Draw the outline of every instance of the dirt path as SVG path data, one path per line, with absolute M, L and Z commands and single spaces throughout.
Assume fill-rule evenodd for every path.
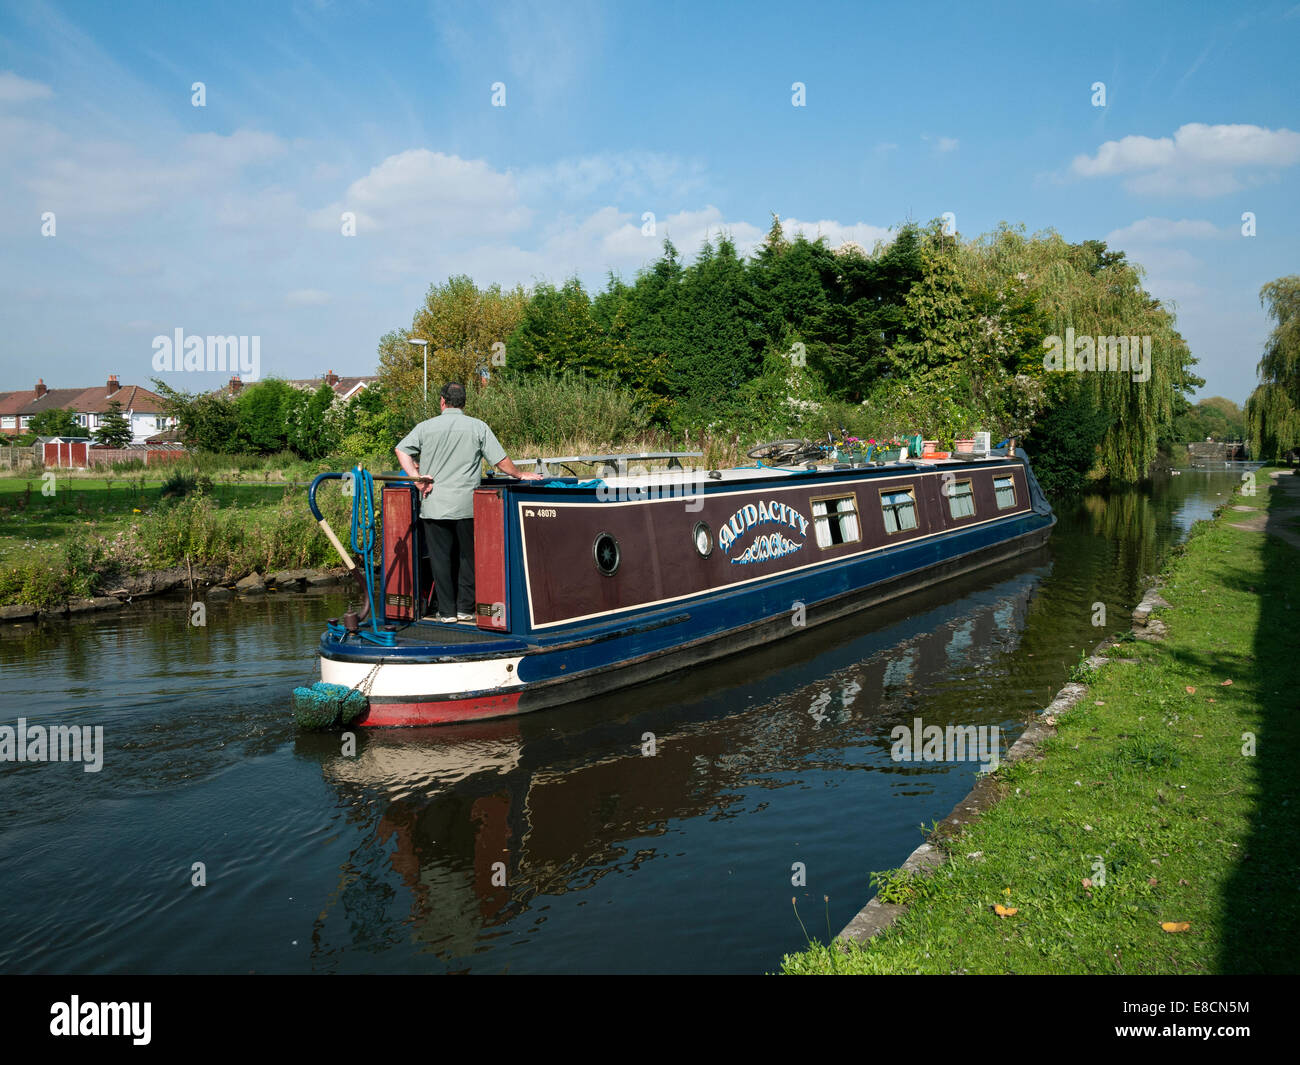
M 1252 516 L 1238 523 L 1233 523 L 1230 527 L 1247 531 L 1268 533 L 1300 550 L 1300 531 L 1291 524 L 1293 520 L 1300 518 L 1300 477 L 1293 476 L 1290 471 L 1274 471 L 1268 475 L 1274 479 L 1276 487 L 1284 494 L 1284 501 L 1265 512 L 1253 507 L 1235 506 L 1231 509 L 1238 511 L 1253 511 Z

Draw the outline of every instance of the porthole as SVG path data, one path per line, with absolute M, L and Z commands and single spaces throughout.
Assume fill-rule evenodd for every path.
M 701 557 L 706 558 L 710 556 L 714 547 L 713 534 L 708 524 L 702 521 L 696 523 L 693 530 L 693 537 L 696 550 Z
M 601 573 L 606 576 L 613 576 L 618 569 L 621 561 L 621 552 L 619 543 L 615 537 L 607 532 L 601 532 L 596 538 L 593 545 L 593 555 L 596 566 Z

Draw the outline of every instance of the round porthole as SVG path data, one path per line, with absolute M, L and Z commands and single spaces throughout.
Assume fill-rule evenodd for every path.
M 593 555 L 596 566 L 601 573 L 606 576 L 613 576 L 619 567 L 621 559 L 621 551 L 617 539 L 612 535 L 606 532 L 601 532 L 596 538 L 593 545 Z
M 701 557 L 706 558 L 710 556 L 714 545 L 712 532 L 708 524 L 702 521 L 695 524 L 693 532 L 693 537 L 696 550 Z

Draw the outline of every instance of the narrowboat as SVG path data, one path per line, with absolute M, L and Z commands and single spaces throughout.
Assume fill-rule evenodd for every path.
M 1022 450 L 986 447 L 980 452 L 872 463 L 831 462 L 709 470 L 682 468 L 682 454 L 629 457 L 670 460 L 671 467 L 651 471 L 628 469 L 629 456 L 587 456 L 537 460 L 542 473 L 579 461 L 601 463 L 602 477 L 524 481 L 497 475 L 485 477 L 474 498 L 476 617 L 456 624 L 437 620 L 414 481 L 404 477 L 372 477 L 364 471 L 322 474 L 310 487 L 308 504 L 364 588 L 362 609 L 329 621 L 319 643 L 321 683 L 298 691 L 298 707 L 335 700 L 345 720 L 369 727 L 435 725 L 515 715 L 611 691 L 763 644 L 1034 549 L 1047 540 L 1056 520 Z M 354 560 L 341 545 L 316 505 L 317 486 L 331 478 L 352 479 Z M 381 481 L 379 535 L 374 527 L 373 481 Z

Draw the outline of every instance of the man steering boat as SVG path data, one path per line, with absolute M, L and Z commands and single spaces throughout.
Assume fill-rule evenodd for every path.
M 526 480 L 542 480 L 541 473 L 523 473 L 515 466 L 487 424 L 465 414 L 466 391 L 462 384 L 450 381 L 440 391 L 440 415 L 417 424 L 394 449 L 401 468 L 418 483 L 422 498 L 420 516 L 424 525 L 437 602 L 438 621 L 452 623 L 474 621 L 475 596 L 473 492 L 480 485 L 483 460 L 506 474 Z

